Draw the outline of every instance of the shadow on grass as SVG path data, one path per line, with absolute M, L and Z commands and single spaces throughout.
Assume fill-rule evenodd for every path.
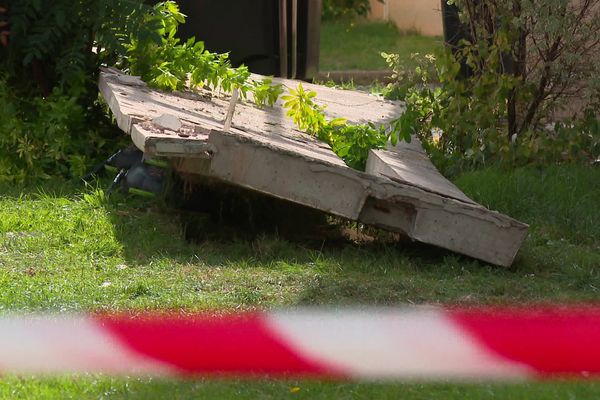
M 111 234 L 119 245 L 119 255 L 130 273 L 119 278 L 130 282 L 122 295 L 134 299 L 146 297 L 154 307 L 161 307 L 163 300 L 154 302 L 152 296 L 162 300 L 169 289 L 173 294 L 166 298 L 167 306 L 178 304 L 189 308 L 209 297 L 208 304 L 259 306 L 306 304 L 391 304 L 478 301 L 487 296 L 509 298 L 512 287 L 509 282 L 522 274 L 495 268 L 441 249 L 385 234 L 357 230 L 355 224 L 330 218 L 313 210 L 242 191 L 218 191 L 218 196 L 208 190 L 199 191 L 189 198 L 188 204 L 180 201 L 176 209 L 152 200 L 126 197 L 117 192 L 108 200 L 92 188 L 81 185 L 49 186 L 14 192 L 14 196 L 51 196 L 87 202 L 100 209 L 112 228 L 105 234 Z M 480 294 L 473 288 L 483 288 Z M 188 297 L 180 302 L 176 297 Z M 102 181 L 97 187 L 106 187 Z
M 157 206 L 151 210 L 130 208 L 124 209 L 111 204 L 109 214 L 128 264 L 146 265 L 158 257 L 180 265 L 191 264 L 194 268 L 252 275 L 255 270 L 266 270 L 284 280 L 289 278 L 296 294 L 290 301 L 294 304 L 387 304 L 425 303 L 436 297 L 461 298 L 462 289 L 450 284 L 451 291 L 443 289 L 443 282 L 460 279 L 465 272 L 479 276 L 492 273 L 494 268 L 441 249 L 384 234 L 379 238 L 348 237 L 348 223 L 330 218 L 299 206 L 244 193 L 244 202 L 229 193 L 224 203 L 204 195 L 204 203 L 176 210 Z M 245 306 L 259 303 L 261 282 L 255 282 L 251 275 L 248 279 L 237 283 L 236 290 Z M 249 216 L 260 221 L 252 221 Z
M 240 275 L 239 281 L 233 278 L 235 288 L 230 288 L 243 306 L 272 306 L 263 293 L 289 289 L 292 293 L 282 303 L 288 305 L 382 305 L 448 303 L 459 304 L 512 303 L 516 301 L 546 301 L 550 299 L 573 301 L 589 300 L 597 297 L 596 287 L 600 287 L 593 265 L 599 261 L 598 255 L 578 247 L 553 246 L 538 236 L 530 237 L 511 269 L 496 267 L 438 248 L 405 240 L 358 242 L 339 235 L 340 224 L 328 226 L 339 234 L 322 233 L 321 219 L 315 219 L 316 227 L 306 222 L 300 230 L 306 235 L 322 235 L 317 237 L 287 236 L 281 226 L 266 224 L 275 231 L 244 223 L 215 223 L 215 214 L 159 208 L 152 210 L 130 208 L 126 210 L 116 208 L 109 213 L 129 263 L 149 264 L 155 256 L 180 264 L 191 264 L 194 269 L 220 270 L 222 275 Z M 277 212 L 270 204 L 267 210 L 298 227 L 303 211 Z M 185 237 L 191 223 L 202 232 L 198 237 Z M 269 280 L 271 275 L 288 282 L 280 288 Z M 253 216 L 261 214 L 254 207 Z M 263 270 L 265 277 L 255 277 Z
M 380 232 L 367 231 L 374 239 L 356 229 L 356 224 L 329 217 L 310 209 L 243 190 L 210 187 L 200 189 L 188 194 L 176 193 L 176 209 L 155 205 L 150 213 L 144 208 L 127 207 L 121 208 L 112 201 L 110 216 L 128 264 L 148 264 L 156 255 L 180 264 L 193 264 L 198 268 L 240 270 L 262 269 L 277 272 L 286 269 L 286 274 L 306 277 L 295 290 L 301 292 L 294 297 L 296 302 L 303 304 L 327 302 L 372 303 L 406 302 L 404 287 L 411 287 L 415 291 L 413 275 L 434 279 L 462 272 L 455 266 L 488 272 L 492 269 L 472 260 L 435 247 L 417 243 Z M 422 303 L 427 296 L 423 294 L 411 297 Z
M 88 202 L 106 222 L 108 229 L 99 231 L 82 241 L 82 250 L 105 254 L 87 244 L 101 238 L 93 235 L 108 234 L 114 237 L 109 256 L 116 261 L 106 261 L 106 277 L 123 283 L 115 293 L 120 296 L 116 301 L 128 307 L 201 307 L 202 303 L 209 307 L 267 307 L 303 304 L 366 304 L 449 303 L 474 304 L 556 300 L 571 301 L 597 299 L 600 280 L 598 244 L 593 240 L 583 244 L 547 233 L 546 226 L 535 222 L 513 267 L 509 269 L 497 268 L 435 247 L 384 236 L 378 240 L 367 240 L 356 233 L 356 226 L 297 206 L 283 205 L 261 197 L 232 191 L 216 196 L 208 191 L 198 191 L 187 206 L 181 202 L 176 209 L 155 201 L 126 197 L 116 192 L 108 201 L 98 192 L 80 185 L 49 185 L 3 191 L 1 195 L 14 197 L 57 196 L 59 206 L 70 200 Z M 496 195 L 520 201 L 522 215 L 535 212 L 541 219 L 543 210 L 527 211 L 529 207 L 539 207 L 527 193 L 527 188 L 519 185 L 520 196 Z M 561 232 L 561 220 L 555 217 L 550 232 Z M 485 187 L 493 192 L 493 182 L 477 186 L 481 198 Z M 124 272 L 114 271 L 115 265 L 122 262 L 130 267 Z M 76 207 L 80 215 L 72 218 L 76 221 L 82 219 L 87 207 Z M 114 298 L 100 293 L 101 300 L 111 305 Z M 76 233 L 68 233 L 61 240 L 74 241 Z M 596 219 L 591 211 L 590 223 Z M 71 220 L 64 227 L 74 226 Z

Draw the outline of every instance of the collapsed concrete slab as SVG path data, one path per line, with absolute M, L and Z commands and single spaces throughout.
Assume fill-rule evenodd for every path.
M 416 141 L 385 150 L 371 150 L 365 173 L 351 169 L 324 144 L 296 129 L 279 104 L 272 108 L 260 109 L 249 103 L 237 104 L 230 128 L 224 129 L 223 123 L 229 108 L 229 98 L 205 92 L 193 93 L 164 93 L 147 88 L 144 84 L 115 70 L 103 70 L 99 82 L 101 92 L 114 114 L 120 128 L 130 135 L 136 146 L 146 154 L 169 159 L 174 169 L 184 176 L 199 179 L 214 179 L 307 206 L 332 214 L 407 235 L 413 239 L 441 247 L 501 266 L 510 266 L 527 232 L 527 225 L 502 214 L 488 210 L 470 199 L 436 170 Z M 387 122 L 403 111 L 402 103 L 384 101 L 363 93 L 344 91 L 303 83 L 305 89 L 317 91 L 317 100 L 324 105 L 329 116 L 346 118 L 351 122 Z M 295 87 L 298 83 L 288 80 L 279 80 L 284 86 Z

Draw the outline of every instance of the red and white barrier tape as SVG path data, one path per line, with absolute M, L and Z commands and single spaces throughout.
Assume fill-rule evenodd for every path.
M 289 312 L 259 312 L 217 316 L 201 315 L 178 317 L 161 314 L 132 318 L 125 316 L 0 316 L 0 373 L 37 373 L 96 372 L 131 375 L 199 375 L 272 376 L 365 379 L 473 379 L 477 378 L 494 379 L 578 376 L 600 377 L 600 307 L 578 308 L 441 310 L 432 308 L 356 310 L 301 310 Z

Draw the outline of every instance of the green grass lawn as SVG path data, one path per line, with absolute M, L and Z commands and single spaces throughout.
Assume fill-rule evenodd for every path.
M 477 201 L 531 224 L 530 233 L 511 269 L 496 268 L 434 247 L 407 242 L 362 244 L 324 242 L 318 246 L 267 235 L 245 239 L 207 240 L 193 244 L 185 242 L 177 213 L 158 205 L 116 197 L 107 200 L 101 192 L 77 186 L 48 183 L 34 188 L 0 188 L 0 308 L 4 311 L 46 311 L 69 312 L 97 310 L 198 310 L 218 308 L 267 308 L 297 305 L 366 304 L 398 305 L 415 304 L 492 304 L 516 302 L 559 302 L 598 301 L 600 294 L 600 168 L 562 166 L 543 169 L 519 169 L 512 172 L 489 170 L 465 174 L 457 179 L 457 184 Z M 600 385 L 588 383 L 478 384 L 361 384 L 294 381 L 168 381 L 145 379 L 115 379 L 95 376 L 36 379 L 5 377 L 0 382 L 0 398 L 254 398 L 365 399 L 372 398 L 441 399 L 510 398 L 520 399 L 597 398 L 600 394 Z M 298 386 L 300 391 L 292 394 L 290 388 Z
M 321 26 L 320 71 L 359 70 L 383 70 L 388 68 L 380 53 L 383 52 L 405 55 L 407 68 L 417 66 L 410 59 L 411 52 L 425 54 L 431 53 L 441 46 L 442 38 L 436 37 L 426 37 L 413 32 L 403 33 L 398 31 L 394 25 L 381 22 L 356 22 L 348 20 L 324 21 Z

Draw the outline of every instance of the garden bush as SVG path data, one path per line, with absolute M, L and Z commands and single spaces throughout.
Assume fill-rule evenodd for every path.
M 48 2 L 37 0 L 11 0 L 3 5 L 7 12 L 9 25 L 8 46 L 0 46 L 0 181 L 14 182 L 42 178 L 52 175 L 81 176 L 89 165 L 112 150 L 123 136 L 116 134 L 107 113 L 98 99 L 97 79 L 100 64 L 116 59 L 123 53 L 131 35 L 150 37 L 155 36 L 156 24 L 141 24 L 149 8 L 140 1 L 112 0 L 59 0 Z
M 192 38 L 182 43 L 176 35 L 178 26 L 186 20 L 174 1 L 159 2 L 152 6 L 133 0 L 61 0 L 46 4 L 39 0 L 27 0 L 8 3 L 10 37 L 9 45 L 0 48 L 0 167 L 0 181 L 14 182 L 42 178 L 56 175 L 77 177 L 82 175 L 91 164 L 115 150 L 124 135 L 117 132 L 110 120 L 109 113 L 98 96 L 97 80 L 100 67 L 115 65 L 129 73 L 139 75 L 153 87 L 168 90 L 183 89 L 189 81 L 192 87 L 208 87 L 229 94 L 235 86 L 244 99 L 250 91 L 253 101 L 260 107 L 273 104 L 282 92 L 281 85 L 274 85 L 270 78 L 254 80 L 245 66 L 232 68 L 227 54 L 214 54 L 205 49 L 203 43 Z
M 511 164 L 547 163 L 597 160 L 600 156 L 600 135 L 597 112 L 600 107 L 600 0 L 569 1 L 565 0 L 497 0 L 482 2 L 474 0 L 454 0 L 461 11 L 460 16 L 469 34 L 456 49 L 446 49 L 435 57 L 422 57 L 423 65 L 413 74 L 402 74 L 399 58 L 384 54 L 395 72 L 396 81 L 387 88 L 388 96 L 403 98 L 407 104 L 407 111 L 399 120 L 400 132 L 419 136 L 436 163 L 448 173 L 467 167 L 476 167 L 498 162 Z M 581 106 L 565 118 L 558 118 L 558 112 L 573 104 L 575 98 Z M 467 66 L 469 73 L 465 77 L 463 64 Z

